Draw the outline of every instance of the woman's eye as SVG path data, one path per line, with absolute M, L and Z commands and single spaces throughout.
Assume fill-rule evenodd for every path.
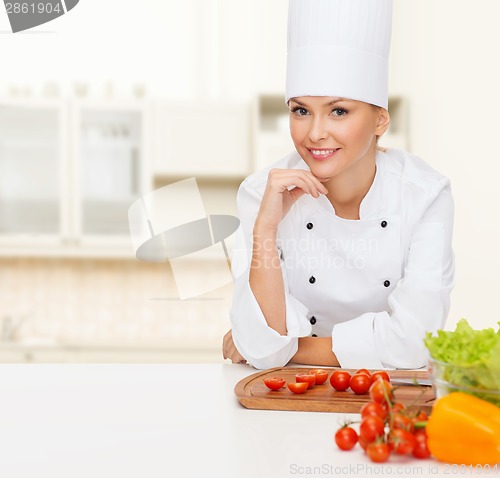
M 345 116 L 343 115 L 347 114 L 347 110 L 346 110 L 342 108 L 337 108 L 333 110 L 332 113 L 335 116 Z
M 299 107 L 295 107 L 290 111 L 293 113 L 297 113 L 298 116 L 303 116 L 307 114 L 307 110 L 305 108 Z

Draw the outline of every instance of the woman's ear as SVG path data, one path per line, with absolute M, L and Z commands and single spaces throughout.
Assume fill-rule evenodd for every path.
M 379 109 L 377 122 L 376 133 L 377 136 L 380 136 L 386 132 L 389 126 L 390 122 L 390 116 L 388 110 L 385 109 L 381 107 Z

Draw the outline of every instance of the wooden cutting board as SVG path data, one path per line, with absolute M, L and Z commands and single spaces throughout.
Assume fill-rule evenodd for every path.
M 369 394 L 356 395 L 349 389 L 345 391 L 335 391 L 330 384 L 329 379 L 323 385 L 316 385 L 302 394 L 295 394 L 290 391 L 287 386 L 277 391 L 272 391 L 265 386 L 263 379 L 270 377 L 280 377 L 285 379 L 287 383 L 294 382 L 296 373 L 305 373 L 309 370 L 305 368 L 280 367 L 258 372 L 246 377 L 237 383 L 234 390 L 239 401 L 244 407 L 252 409 L 271 410 L 306 411 L 352 413 L 359 413 L 362 406 L 370 400 Z M 395 387 L 395 399 L 412 408 L 417 408 L 429 413 L 435 399 L 434 391 L 431 386 L 400 386 Z M 424 371 L 388 370 L 386 371 L 392 379 L 402 378 L 407 379 L 429 379 L 429 373 Z M 322 367 L 331 373 L 335 369 Z M 347 370 L 352 374 L 356 370 Z

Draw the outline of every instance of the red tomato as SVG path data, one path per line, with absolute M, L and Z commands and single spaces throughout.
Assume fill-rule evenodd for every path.
M 335 370 L 332 374 L 330 378 L 330 383 L 333 388 L 338 391 L 346 391 L 349 386 L 351 376 L 349 372 L 341 370 Z
M 310 374 L 314 374 L 316 376 L 316 380 L 315 385 L 320 385 L 327 381 L 329 374 L 330 373 L 326 370 L 322 369 L 314 369 L 309 372 Z
M 406 406 L 400 402 L 394 402 L 391 408 L 391 412 L 392 414 L 400 412 L 406 409 Z
M 368 416 L 362 419 L 360 426 L 360 435 L 367 443 L 373 442 L 376 438 L 384 435 L 385 422 L 379 417 L 371 415 L 373 416 Z
M 429 415 L 426 414 L 428 413 L 422 412 L 418 412 L 417 416 L 412 418 L 411 420 L 413 423 L 413 427 L 415 431 L 416 432 L 420 430 L 425 430 L 425 426 L 427 423 L 428 418 L 429 420 Z
M 361 413 L 361 417 L 363 418 L 367 416 L 377 416 L 381 418 L 384 422 L 387 416 L 387 412 L 382 406 L 382 405 L 376 402 L 369 402 L 362 406 L 360 413 Z
M 343 450 L 349 450 L 354 447 L 358 440 L 358 436 L 356 432 L 353 428 L 345 426 L 341 428 L 336 432 L 335 437 L 335 441 L 339 448 Z
M 360 369 L 356 371 L 355 374 L 359 374 L 362 373 L 368 375 L 370 378 L 371 376 L 370 372 L 366 369 Z
M 361 436 L 359 436 L 358 439 L 359 443 L 362 448 L 362 449 L 366 451 L 366 449 L 369 444 L 369 442 Z
M 370 377 L 363 373 L 357 374 L 357 373 L 352 376 L 350 380 L 349 385 L 353 392 L 357 394 L 366 394 L 370 387 Z
M 304 393 L 308 388 L 308 384 L 307 382 L 303 382 L 301 383 L 288 383 L 287 385 L 290 391 L 297 394 Z
M 308 384 L 308 388 L 312 388 L 316 382 L 316 376 L 313 374 L 305 374 L 307 373 L 302 374 L 300 373 L 295 375 L 296 381 L 298 383 L 306 383 Z
M 412 452 L 413 456 L 417 458 L 422 459 L 429 458 L 431 455 L 427 443 L 427 436 L 425 430 L 420 430 L 414 433 L 415 441 L 415 445 Z
M 389 382 L 390 382 L 390 378 L 388 373 L 385 371 L 375 371 L 371 376 L 371 382 L 373 383 L 379 378 L 380 378 Z
M 264 381 L 265 385 L 269 388 L 274 391 L 281 389 L 285 384 L 286 383 L 285 379 L 276 377 L 265 378 Z
M 427 421 L 428 419 L 429 418 L 427 413 L 423 411 L 419 411 L 419 412 L 416 417 L 415 416 L 416 421 Z
M 389 458 L 390 452 L 390 448 L 386 443 L 380 442 L 372 442 L 367 445 L 366 451 L 371 461 L 379 463 L 385 462 Z
M 377 379 L 374 383 L 371 384 L 369 391 L 371 400 L 378 403 L 391 402 L 393 394 L 392 389 L 392 385 L 387 381 L 381 379 Z
M 425 427 L 425 423 L 427 422 L 428 418 L 428 414 L 422 411 L 419 411 L 419 412 L 416 416 L 412 418 L 412 422 L 413 422 L 415 428 L 417 428 L 421 429 Z
M 397 429 L 393 429 L 389 434 L 388 443 L 394 450 L 398 454 L 409 454 L 413 451 L 416 441 L 416 440 L 413 434 L 405 430 Z
M 414 428 L 414 424 L 411 418 L 404 414 L 399 412 L 391 414 L 390 425 L 391 429 L 398 429 L 405 430 L 413 434 Z

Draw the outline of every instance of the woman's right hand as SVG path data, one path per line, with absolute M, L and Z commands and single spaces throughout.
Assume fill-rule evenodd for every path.
M 279 169 L 275 168 L 270 170 L 266 186 L 256 221 L 256 225 L 266 228 L 275 229 L 294 203 L 303 195 L 307 193 L 317 198 L 322 194 L 327 194 L 328 191 L 321 181 L 309 171 L 305 170 L 287 169 Z M 287 189 L 293 186 L 295 186 L 291 189 Z

